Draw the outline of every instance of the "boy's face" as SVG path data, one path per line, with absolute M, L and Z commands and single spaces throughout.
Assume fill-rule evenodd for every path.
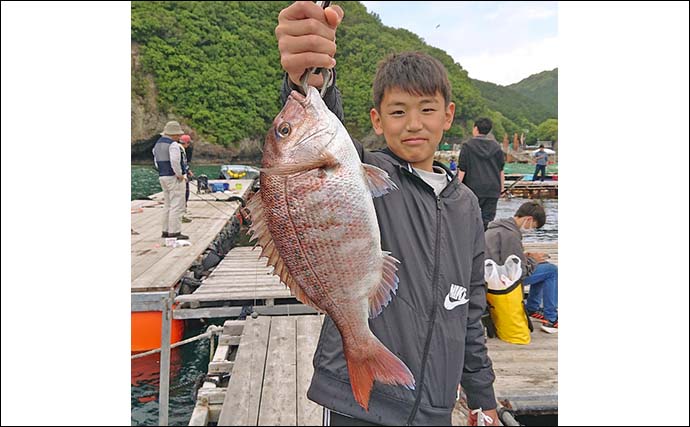
M 438 91 L 434 96 L 410 94 L 397 88 L 385 90 L 379 112 L 374 107 L 369 114 L 376 134 L 384 136 L 388 146 L 396 155 L 410 163 L 414 167 L 429 171 L 432 170 L 433 158 L 445 130 L 449 129 L 453 120 L 455 109 L 455 104 L 451 102 L 446 108 L 443 97 Z

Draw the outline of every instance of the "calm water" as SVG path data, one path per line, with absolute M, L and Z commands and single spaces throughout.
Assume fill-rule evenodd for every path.
M 193 394 L 195 381 L 206 374 L 209 361 L 209 341 L 205 339 L 172 350 L 171 363 L 169 425 L 188 425 L 195 403 Z M 132 409 L 131 420 L 133 426 L 152 426 L 158 424 L 159 355 L 153 355 L 140 359 L 133 360 L 131 364 L 131 401 Z M 151 194 L 161 191 L 158 181 L 157 171 L 153 167 L 133 165 L 131 169 L 132 200 L 145 197 Z M 544 227 L 525 237 L 525 242 L 544 241 L 556 241 L 558 237 L 558 205 L 557 200 L 544 199 L 542 202 L 547 212 L 547 221 Z M 496 218 L 512 217 L 521 204 L 528 199 L 514 198 L 507 200 L 499 200 Z M 194 165 L 192 169 L 196 175 L 205 174 L 211 179 L 219 178 L 220 165 Z M 187 322 L 185 326 L 185 339 L 204 332 L 206 327 L 199 322 Z M 524 170 L 515 170 L 506 173 L 531 173 L 534 166 L 526 165 L 519 166 L 530 166 Z M 213 319 L 212 324 L 222 325 L 224 319 Z M 548 173 L 556 172 L 549 165 Z
M 188 425 L 196 400 L 194 394 L 194 386 L 198 379 L 206 375 L 209 361 L 209 339 L 202 339 L 171 350 L 171 369 L 169 399 L 169 425 L 174 426 Z M 149 426 L 158 425 L 160 354 L 155 354 L 131 361 L 131 420 L 132 426 Z M 204 333 L 207 326 L 198 321 L 186 321 L 184 339 Z M 212 324 L 222 325 L 222 320 L 213 320 Z
M 151 165 L 131 165 L 131 200 L 146 198 L 150 195 L 162 191 L 158 178 L 158 171 Z M 196 176 L 203 174 L 207 175 L 209 179 L 215 179 L 219 178 L 221 165 L 192 165 L 191 169 Z

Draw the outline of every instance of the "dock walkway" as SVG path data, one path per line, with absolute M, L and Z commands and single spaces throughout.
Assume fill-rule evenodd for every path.
M 204 413 L 203 417 L 193 417 L 189 425 L 204 425 L 209 421 L 217 421 L 218 426 L 235 425 L 255 426 L 262 425 L 322 425 L 323 408 L 307 399 L 306 394 L 313 371 L 312 359 L 319 336 L 323 315 L 300 315 L 296 316 L 260 316 L 255 319 L 249 318 L 245 321 L 238 341 L 235 330 L 234 343 L 239 347 L 235 350 L 221 349 L 230 358 L 214 357 L 208 371 L 216 370 L 231 358 L 231 376 L 226 386 L 221 389 L 210 389 L 196 405 Z M 494 387 L 497 401 L 517 415 L 558 413 L 558 334 L 547 334 L 536 328 L 532 335 L 532 342 L 528 345 L 509 344 L 496 338 L 488 339 L 487 345 L 496 377 Z M 466 425 L 466 411 L 459 402 L 453 412 L 453 425 Z
M 229 193 L 218 193 L 196 194 L 193 185 L 188 204 L 188 216 L 193 221 L 182 226 L 183 233 L 189 236 L 189 241 L 193 245 L 174 248 L 165 246 L 161 234 L 161 226 L 163 206 L 163 192 L 155 194 L 149 200 L 132 200 L 131 205 L 131 293 L 166 291 L 176 284 L 191 265 L 205 250 L 236 212 L 240 205 L 237 201 L 232 202 L 220 201 L 232 196 L 245 197 L 254 182 L 250 180 L 210 180 L 210 182 L 226 182 L 232 185 Z M 239 191 L 235 187 L 237 183 L 243 185 Z
M 227 338 L 221 337 L 218 349 L 209 367 L 209 374 L 232 373 L 225 384 L 206 383 L 200 394 L 190 425 L 205 425 L 209 422 L 215 422 L 219 425 L 322 425 L 323 408 L 307 399 L 306 394 L 313 371 L 312 359 L 318 341 L 323 315 L 260 316 L 255 319 L 249 317 L 243 321 L 226 321 Z M 487 345 L 496 377 L 494 387 L 497 400 L 516 415 L 553 414 L 558 412 L 558 335 L 545 333 L 535 326 L 530 345 L 517 345 L 504 342 L 497 338 L 487 339 Z M 258 259 L 258 252 L 247 248 L 234 248 L 226 259 L 228 263 L 215 269 L 216 279 L 208 284 L 206 295 L 220 294 L 214 286 L 228 287 L 224 292 L 253 300 L 257 295 L 277 299 L 289 296 L 289 291 L 270 274 L 270 268 L 265 267 L 265 258 Z M 550 253 L 552 263 L 558 264 L 558 247 L 555 243 L 525 243 L 525 250 Z M 453 425 L 465 425 L 467 410 L 459 401 L 453 412 Z M 192 295 L 178 296 L 178 301 L 187 304 L 193 301 Z M 199 303 L 222 301 L 218 295 L 205 300 L 196 298 Z M 244 265 L 252 271 L 233 271 L 235 265 Z M 256 275 L 265 279 L 256 281 Z M 240 284 L 234 290 L 232 283 Z M 234 307 L 216 307 L 220 310 Z
M 284 315 L 311 314 L 316 312 L 313 308 L 303 305 L 294 298 L 287 287 L 281 283 L 278 277 L 271 274 L 273 267 L 267 267 L 267 258 L 260 257 L 261 247 L 234 247 L 213 271 L 193 293 L 179 296 L 175 300 L 179 305 L 174 314 L 176 319 L 231 317 L 239 316 L 244 307 L 250 307 L 260 315 Z

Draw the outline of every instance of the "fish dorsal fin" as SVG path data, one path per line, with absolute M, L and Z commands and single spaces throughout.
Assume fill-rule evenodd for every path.
M 382 277 L 380 282 L 377 287 L 375 287 L 369 297 L 369 317 L 374 318 L 379 315 L 385 306 L 387 306 L 392 298 L 392 295 L 396 293 L 398 286 L 399 280 L 395 272 L 397 271 L 397 265 L 400 261 L 391 256 L 390 257 L 390 252 L 383 251 L 383 260 Z
M 399 188 L 396 185 L 390 178 L 387 172 L 375 166 L 367 164 L 362 164 L 364 174 L 368 187 L 371 191 L 372 197 L 378 197 L 386 194 L 391 190 L 395 190 Z
M 278 275 L 282 283 L 290 289 L 291 293 L 296 299 L 304 304 L 312 307 L 318 311 L 323 312 L 302 290 L 290 274 L 275 245 L 272 237 L 264 218 L 261 196 L 259 190 L 251 199 L 247 204 L 247 208 L 250 212 L 250 216 L 252 223 L 249 231 L 251 236 L 250 241 L 258 240 L 254 247 L 259 246 L 263 249 L 259 257 L 264 257 L 268 258 L 267 265 L 274 267 L 273 274 Z

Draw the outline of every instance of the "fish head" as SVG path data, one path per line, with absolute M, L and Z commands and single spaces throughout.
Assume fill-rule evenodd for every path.
M 309 86 L 307 97 L 294 90 L 289 96 L 283 108 L 274 120 L 271 128 L 267 134 L 263 150 L 262 168 L 269 168 L 282 165 L 297 164 L 310 161 L 320 156 L 327 151 L 330 144 L 338 130 L 337 123 L 338 119 L 328 109 L 316 88 Z

